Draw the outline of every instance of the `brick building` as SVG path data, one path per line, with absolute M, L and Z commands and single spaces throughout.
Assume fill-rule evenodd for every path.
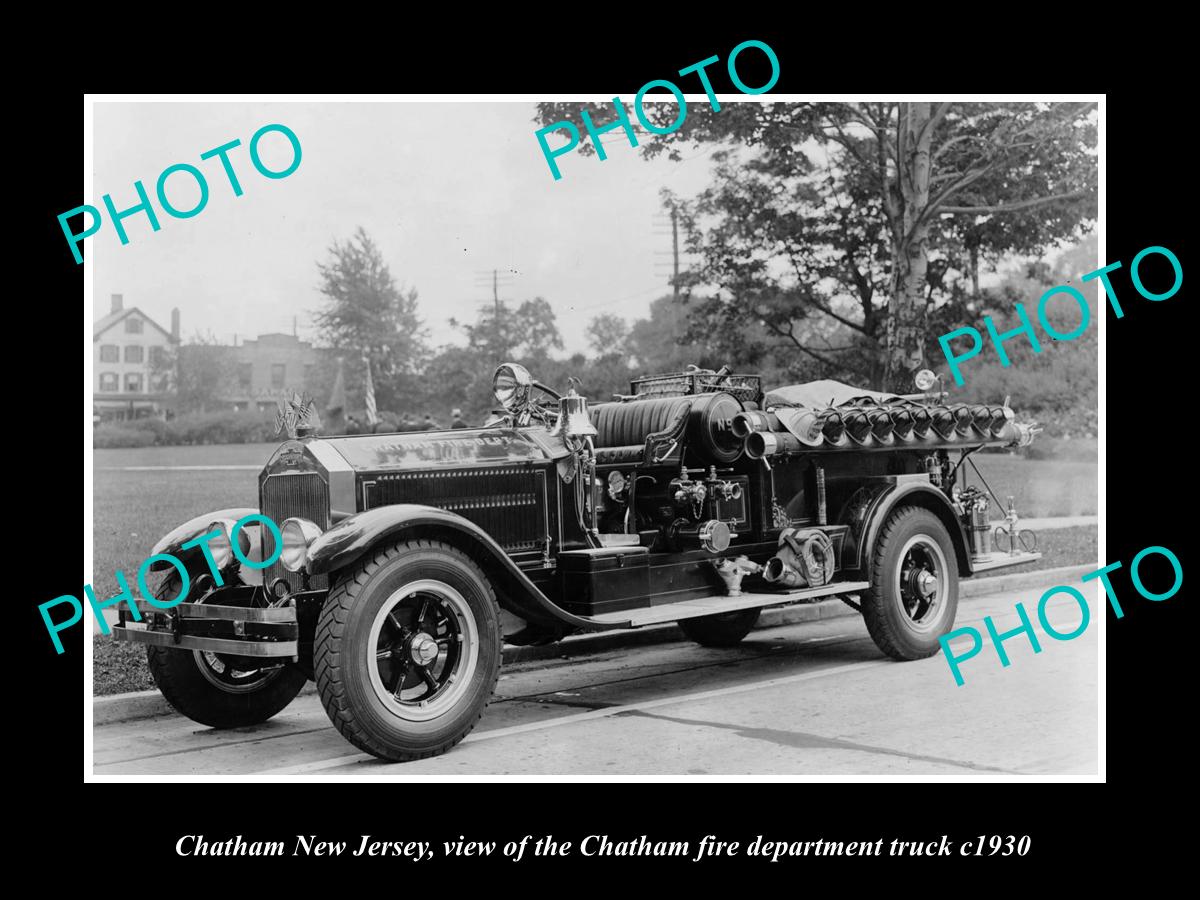
M 286 391 L 312 390 L 322 351 L 313 347 L 311 343 L 299 340 L 294 334 L 270 333 L 261 335 L 256 339 L 245 340 L 231 349 L 236 371 L 231 395 L 225 399 L 234 410 L 275 410 L 276 400 Z

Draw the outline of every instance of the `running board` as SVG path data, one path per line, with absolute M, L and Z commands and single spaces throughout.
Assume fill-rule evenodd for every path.
M 836 582 L 815 588 L 807 588 L 790 591 L 755 593 L 744 592 L 737 596 L 720 595 L 665 604 L 639 609 L 618 611 L 587 617 L 596 623 L 621 627 L 634 628 L 735 611 L 744 609 L 780 605 L 826 597 L 837 594 L 856 593 L 869 589 L 869 582 Z
M 989 560 L 972 562 L 972 575 L 1000 568 L 1018 565 L 1042 558 L 1042 552 L 1022 552 L 1017 554 L 1001 553 L 995 553 Z

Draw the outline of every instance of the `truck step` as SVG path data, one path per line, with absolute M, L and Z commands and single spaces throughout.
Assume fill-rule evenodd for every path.
M 984 560 L 974 560 L 972 564 L 974 574 L 1001 568 L 1018 565 L 1042 558 L 1041 552 L 1021 552 L 1014 554 L 997 552 L 992 554 L 990 559 Z
M 749 608 L 774 606 L 842 594 L 853 594 L 867 589 L 870 583 L 863 581 L 835 582 L 819 587 L 776 592 L 744 592 L 737 596 L 719 595 L 665 604 L 639 609 L 617 611 L 587 617 L 599 623 L 634 628 L 735 611 Z

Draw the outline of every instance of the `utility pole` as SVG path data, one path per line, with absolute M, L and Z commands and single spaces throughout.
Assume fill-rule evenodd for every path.
M 672 281 L 674 293 L 674 300 L 678 302 L 679 294 L 679 288 L 678 284 L 679 272 L 678 226 L 676 207 L 672 203 L 670 215 L 671 216 L 672 234 L 673 270 L 673 277 Z
M 669 223 L 672 246 L 671 251 L 655 251 L 655 256 L 671 256 L 669 279 L 672 285 L 674 301 L 678 301 L 680 296 L 679 277 L 680 273 L 679 232 L 678 216 L 676 208 L 672 202 L 669 206 L 669 215 L 655 214 L 653 222 L 654 234 L 665 236 L 669 217 Z M 664 274 L 662 270 L 667 266 L 667 262 L 656 262 L 657 274 Z
M 500 315 L 500 302 L 498 296 L 498 270 L 493 268 L 493 296 L 496 320 L 499 321 Z
M 499 354 L 502 359 L 507 358 L 509 350 L 507 343 L 504 339 L 503 305 L 498 292 L 501 281 L 505 280 L 505 287 L 512 287 L 511 276 L 508 272 L 502 279 L 497 268 L 493 268 L 490 272 L 486 271 L 476 271 L 476 287 L 485 287 L 487 277 L 490 273 L 490 280 L 493 296 L 493 319 L 494 335 Z

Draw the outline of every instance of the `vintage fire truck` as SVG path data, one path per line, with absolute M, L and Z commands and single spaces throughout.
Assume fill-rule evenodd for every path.
M 156 604 L 138 600 L 139 621 L 123 608 L 114 638 L 145 643 L 155 683 L 175 710 L 214 728 L 249 726 L 279 713 L 311 678 L 334 726 L 354 745 L 385 760 L 410 760 L 444 752 L 468 735 L 493 695 L 505 644 L 549 643 L 575 633 L 677 622 L 686 636 L 706 646 L 731 646 L 747 635 L 765 607 L 839 598 L 861 612 L 868 632 L 882 652 L 900 661 L 931 656 L 955 621 L 959 578 L 1038 558 L 1032 547 L 1020 545 L 1011 508 L 1003 546 L 993 546 L 987 493 L 964 485 L 962 466 L 978 448 L 1027 444 L 1037 429 L 1015 421 L 1010 406 L 953 404 L 921 373 L 918 394 L 891 396 L 826 380 L 764 392 L 757 376 L 699 370 L 636 380 L 628 394 L 591 406 L 573 390 L 561 396 L 512 363 L 499 366 L 492 385 L 501 409 L 485 427 L 430 432 L 321 437 L 301 419 L 260 472 L 258 506 L 205 512 L 171 531 L 152 550 L 181 560 L 188 580 L 167 560 Z

